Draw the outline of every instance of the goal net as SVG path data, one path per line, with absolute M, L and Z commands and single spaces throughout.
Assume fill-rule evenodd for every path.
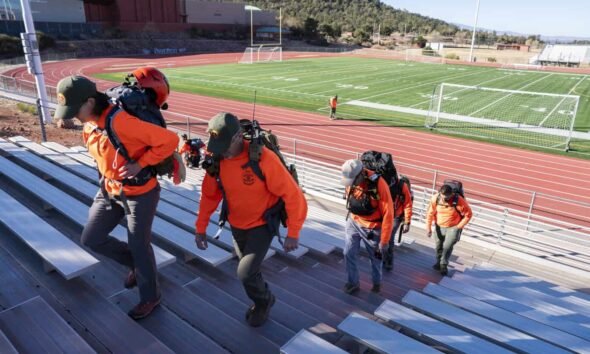
M 425 123 L 426 127 L 442 131 L 488 139 L 492 139 L 539 147 L 569 150 L 576 115 L 580 96 L 510 90 L 443 83 L 436 87 L 431 98 L 430 107 Z
M 246 48 L 241 59 L 240 59 L 239 63 L 244 64 L 248 64 L 266 62 L 271 62 L 282 61 L 282 48 L 278 46 L 270 47 L 261 46 L 255 47 L 250 47 Z

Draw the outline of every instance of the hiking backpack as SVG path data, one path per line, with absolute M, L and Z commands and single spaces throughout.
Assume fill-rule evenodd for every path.
M 143 121 L 166 128 L 166 123 L 161 111 L 155 102 L 155 98 L 150 90 L 143 90 L 131 83 L 126 82 L 121 85 L 114 87 L 106 91 L 105 94 L 110 97 L 115 106 L 107 116 L 105 124 L 105 131 L 111 143 L 128 162 L 132 160 L 113 128 L 113 121 L 119 109 L 122 109 L 131 115 Z M 172 177 L 174 169 L 174 158 L 172 154 L 156 165 L 151 167 L 157 176 L 165 176 Z
M 407 176 L 401 175 L 398 176 L 397 170 L 393 161 L 393 158 L 391 154 L 387 153 L 369 150 L 362 154 L 360 158 L 364 168 L 373 171 L 385 180 L 389 187 L 392 198 L 394 201 L 398 196 L 400 201 L 403 205 L 405 202 L 405 196 L 403 193 L 403 185 L 406 184 L 409 190 L 412 202 L 414 198 L 410 180 Z
M 452 199 L 449 204 L 462 216 L 463 216 L 459 211 L 457 208 L 458 200 L 459 196 L 460 196 L 465 199 L 465 197 L 462 182 L 457 180 L 444 180 L 443 185 L 449 186 L 451 189 L 453 193 L 453 195 Z M 440 192 L 437 199 L 437 204 L 440 204 L 442 196 L 441 197 Z
M 200 149 L 205 146 L 205 145 L 201 139 L 199 138 L 192 138 L 194 139 L 190 139 L 188 142 L 190 148 L 190 152 L 193 154 L 200 154 Z

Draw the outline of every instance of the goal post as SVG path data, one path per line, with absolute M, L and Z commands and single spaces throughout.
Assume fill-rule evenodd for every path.
M 278 46 L 272 46 L 272 47 L 260 45 L 261 46 L 249 47 L 246 48 L 239 63 L 244 64 L 262 63 L 269 62 L 281 62 L 283 58 L 282 57 L 282 47 Z
M 538 147 L 569 150 L 580 96 L 537 92 L 499 89 L 494 88 L 443 83 L 435 88 L 431 97 L 430 107 L 425 123 L 426 127 L 457 134 L 470 136 Z

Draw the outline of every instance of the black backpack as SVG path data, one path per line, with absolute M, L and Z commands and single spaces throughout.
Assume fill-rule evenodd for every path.
M 391 154 L 387 153 L 370 150 L 363 153 L 360 159 L 362 163 L 364 168 L 373 171 L 383 178 L 384 178 L 389 186 L 393 186 L 397 184 L 398 180 L 398 176 L 396 168 Z
M 200 152 L 200 148 L 204 146 L 204 144 L 200 138 L 193 138 L 188 141 L 190 148 L 190 152 L 193 154 L 199 154 Z
M 463 186 L 461 181 L 455 180 L 444 180 L 443 185 L 449 186 L 451 189 L 453 193 L 453 197 L 449 203 L 461 216 L 463 216 L 459 211 L 457 208 L 458 201 L 458 197 L 460 196 L 465 199 L 464 191 Z M 440 192 L 437 199 L 437 204 L 441 204 L 441 200 L 442 196 L 441 197 Z
M 112 88 L 105 92 L 116 105 L 106 117 L 105 130 L 111 143 L 127 161 L 132 161 L 125 147 L 120 140 L 113 128 L 113 119 L 117 115 L 118 109 L 122 109 L 143 121 L 148 122 L 166 128 L 166 123 L 161 111 L 155 102 L 155 98 L 152 91 L 139 89 L 135 84 L 126 83 Z M 154 173 L 160 176 L 166 176 L 171 177 L 174 171 L 173 154 L 156 165 L 149 168 Z M 150 179 L 149 172 L 147 178 Z
M 392 154 L 381 152 L 370 150 L 372 151 L 367 151 L 361 155 L 361 160 L 363 167 L 376 173 L 380 176 L 384 178 L 390 188 L 390 192 L 393 200 L 399 197 L 399 201 L 403 204 L 405 203 L 405 196 L 403 193 L 403 186 L 405 183 L 410 191 L 412 202 L 414 198 L 410 180 L 407 176 L 401 175 L 398 176 L 397 170 L 393 161 Z

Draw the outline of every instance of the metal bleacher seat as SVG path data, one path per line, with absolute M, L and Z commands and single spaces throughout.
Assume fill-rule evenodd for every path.
M 522 332 L 446 303 L 412 290 L 403 297 L 402 302 L 421 312 L 459 328 L 514 351 L 522 352 L 555 354 L 562 353 L 567 353 L 567 351 L 545 342 Z
M 453 279 L 460 281 L 466 282 L 493 292 L 510 298 L 518 302 L 541 308 L 545 308 L 564 309 L 559 313 L 563 314 L 562 320 L 574 321 L 587 324 L 590 327 L 590 310 L 587 306 L 581 305 L 575 302 L 570 302 L 544 293 L 540 291 L 524 287 L 513 287 L 503 286 L 499 283 L 491 283 L 484 278 L 477 275 L 479 273 L 469 272 L 461 274 L 457 274 Z
M 437 284 L 430 283 L 424 288 L 423 292 L 440 300 L 464 309 L 473 313 L 506 325 L 517 330 L 524 332 L 540 339 L 566 349 L 570 349 L 579 352 L 590 353 L 590 342 L 578 337 L 559 330 L 550 326 L 486 303 Z
M 530 301 L 525 301 L 521 303 L 510 297 L 476 286 L 465 281 L 459 281 L 453 278 L 444 277 L 438 284 L 481 301 L 523 316 L 577 336 L 586 340 L 590 340 L 590 334 L 587 326 L 578 322 L 570 321 L 563 317 L 567 315 L 576 316 L 574 312 L 553 306 L 548 307 L 540 306 Z
M 372 320 L 357 313 L 351 313 L 347 318 L 338 325 L 339 330 L 354 338 L 360 345 L 359 352 L 364 352 L 367 347 L 379 353 L 413 353 L 417 354 L 440 353 L 431 347 Z
M 214 266 L 232 258 L 232 254 L 212 244 L 206 252 L 198 249 L 195 244 L 193 235 L 187 231 L 176 226 L 156 216 L 153 223 L 153 233 L 164 240 L 172 244 L 182 250 L 187 260 L 197 258 Z M 58 180 L 72 189 L 90 199 L 96 195 L 98 187 L 75 175 L 23 149 L 14 147 L 10 148 L 9 143 L 5 143 L 0 142 L 0 149 L 7 151 L 17 159 L 24 162 L 33 168 L 38 170 L 45 174 Z M 167 215 L 174 215 L 177 213 L 187 213 L 184 211 L 176 208 L 166 202 L 160 201 L 158 207 L 158 211 Z
M 0 190 L 0 223 L 2 223 L 23 241 L 43 259 L 47 271 L 55 270 L 65 278 L 69 280 L 78 276 L 95 266 L 99 261 L 79 246 L 41 218 L 4 191 Z
M 18 352 L 16 349 L 10 341 L 0 329 L 0 353 L 7 354 L 18 354 Z
M 467 353 L 490 354 L 496 354 L 511 353 L 512 351 L 487 341 L 481 338 L 433 318 L 429 317 L 404 306 L 387 300 L 375 311 L 375 315 L 384 320 L 405 330 L 433 343 L 444 347 L 451 351 Z
M 318 337 L 303 328 L 291 340 L 281 347 L 280 352 L 282 354 L 345 354 L 345 351 Z
M 5 157 L 0 157 L 0 175 L 3 175 L 35 196 L 67 218 L 82 227 L 86 224 L 88 216 L 88 206 L 84 204 L 19 166 L 9 161 Z M 165 266 L 175 262 L 175 257 L 167 252 L 154 245 L 154 252 L 156 257 L 156 261 L 159 267 Z M 124 242 L 127 238 L 127 231 L 119 225 L 111 232 L 112 236 Z
M 95 352 L 62 317 L 61 317 L 40 297 L 36 297 L 0 313 L 0 328 L 18 352 L 27 353 L 70 353 L 74 354 L 95 353 Z

